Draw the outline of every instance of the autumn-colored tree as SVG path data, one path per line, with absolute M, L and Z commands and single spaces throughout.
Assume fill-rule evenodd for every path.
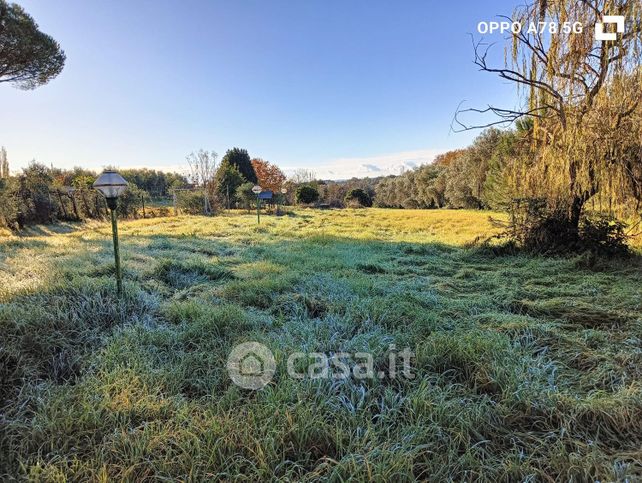
M 466 149 L 457 149 L 449 151 L 440 154 L 436 156 L 433 162 L 434 165 L 446 167 L 450 165 L 453 161 L 464 153 Z
M 279 167 L 260 158 L 255 158 L 250 161 L 257 177 L 259 185 L 265 190 L 270 190 L 276 193 L 280 191 L 285 181 L 286 177 Z

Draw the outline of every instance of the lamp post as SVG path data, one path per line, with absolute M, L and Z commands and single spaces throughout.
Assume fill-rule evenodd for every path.
M 107 206 L 110 210 L 112 227 L 117 287 L 117 295 L 122 297 L 122 278 L 120 261 L 116 211 L 118 199 L 127 189 L 128 184 L 124 178 L 114 170 L 105 170 L 96 180 L 93 185 L 94 188 L 102 193 L 105 198 Z
M 252 189 L 253 193 L 255 193 L 257 198 L 257 224 L 260 224 L 260 200 L 259 195 L 262 191 L 262 190 L 261 186 L 257 185 L 255 185 Z
M 285 194 L 287 193 L 287 189 L 284 187 L 280 190 L 283 196 L 283 199 L 285 199 Z M 277 201 L 277 215 L 279 215 L 280 214 L 279 209 L 279 205 Z

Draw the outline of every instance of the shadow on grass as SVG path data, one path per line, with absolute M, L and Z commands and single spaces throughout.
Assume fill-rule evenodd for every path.
M 27 226 L 16 235 L 25 238 L 33 237 L 54 236 L 52 235 L 66 234 L 81 230 L 87 227 L 84 222 L 61 222 L 48 225 L 33 225 Z

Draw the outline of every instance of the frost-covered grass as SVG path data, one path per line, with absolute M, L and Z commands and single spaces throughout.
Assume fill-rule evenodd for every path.
M 126 290 L 122 300 L 115 299 L 110 232 L 107 224 L 36 228 L 27 237 L 0 237 L 0 476 L 46 480 L 249 480 L 281 479 L 382 480 L 638 480 L 642 478 L 642 264 L 639 258 L 623 261 L 598 260 L 590 269 L 584 258 L 546 258 L 493 254 L 492 250 L 467 247 L 470 241 L 493 232 L 486 213 L 463 211 L 301 210 L 280 218 L 263 216 L 259 227 L 253 214 L 169 218 L 121 222 L 121 241 Z M 286 376 L 285 361 L 293 351 L 372 351 L 377 368 L 385 364 L 389 344 L 413 349 L 415 380 L 295 380 Z M 262 341 L 276 354 L 277 374 L 271 384 L 256 393 L 233 386 L 224 367 L 231 347 L 243 341 Z

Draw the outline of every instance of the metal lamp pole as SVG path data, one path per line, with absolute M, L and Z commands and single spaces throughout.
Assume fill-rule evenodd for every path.
M 114 250 L 115 264 L 117 288 L 117 294 L 120 298 L 122 295 L 122 276 L 120 260 L 118 232 L 116 208 L 117 208 L 117 198 L 106 198 L 107 204 L 110 210 L 111 217 L 112 231 Z
M 110 211 L 112 228 L 117 288 L 117 294 L 120 299 L 123 291 L 122 285 L 122 276 L 120 260 L 117 220 L 117 215 L 116 211 L 118 202 L 118 197 L 126 191 L 128 184 L 126 180 L 114 170 L 105 170 L 94 182 L 93 187 L 104 195 L 108 207 Z

